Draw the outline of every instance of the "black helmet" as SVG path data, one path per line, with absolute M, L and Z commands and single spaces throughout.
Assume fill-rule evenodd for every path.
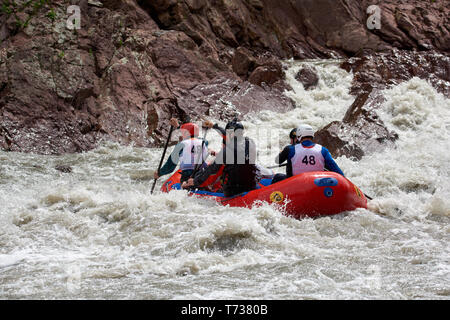
M 230 122 L 228 122 L 225 128 L 227 130 L 231 130 L 235 131 L 239 129 L 244 130 L 244 126 L 239 122 L 238 123 L 237 117 Z
M 295 128 L 291 130 L 289 135 L 290 139 L 296 139 L 297 137 L 296 133 L 297 129 L 298 128 Z

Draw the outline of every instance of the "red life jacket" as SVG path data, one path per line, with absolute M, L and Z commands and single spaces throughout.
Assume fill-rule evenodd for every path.
M 208 188 L 211 192 L 216 192 L 223 188 L 222 187 L 222 179 L 223 171 L 225 167 L 226 166 L 222 165 L 218 172 L 209 176 L 199 187 L 204 188 Z

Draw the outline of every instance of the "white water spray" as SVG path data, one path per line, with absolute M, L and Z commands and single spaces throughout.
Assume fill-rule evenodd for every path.
M 57 157 L 0 152 L 0 297 L 4 299 L 24 298 L 181 299 L 447 299 L 450 293 L 449 204 L 449 100 L 439 94 L 423 80 L 413 79 L 383 92 L 387 99 L 379 113 L 389 128 L 400 134 L 395 148 L 384 150 L 355 162 L 343 157 L 335 159 L 348 177 L 367 193 L 374 196 L 377 213 L 361 209 L 331 217 L 297 220 L 285 216 L 269 204 L 253 209 L 223 207 L 208 200 L 189 197 L 182 191 L 149 195 L 153 173 L 163 150 L 125 147 L 109 143 L 87 153 Z M 306 92 L 293 76 L 302 65 L 292 61 L 286 75 L 294 91 L 285 93 L 296 102 L 297 108 L 283 115 L 267 111 L 243 119 L 248 135 L 254 137 L 261 126 L 280 133 L 279 137 L 258 140 L 260 163 L 270 165 L 276 152 L 287 143 L 289 130 L 305 121 L 317 129 L 334 120 L 340 120 L 354 99 L 348 92 L 352 76 L 338 68 L 336 61 L 313 61 L 306 63 L 316 66 L 320 79 L 318 88 Z M 54 169 L 60 162 L 72 166 L 74 171 L 68 175 Z M 208 136 L 220 149 L 220 137 L 212 132 Z

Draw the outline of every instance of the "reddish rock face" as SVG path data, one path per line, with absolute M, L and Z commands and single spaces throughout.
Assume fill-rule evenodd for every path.
M 226 120 L 238 114 L 257 111 L 265 108 L 285 111 L 294 106 L 282 93 L 282 74 L 280 61 L 249 53 L 250 65 L 243 67 L 247 74 L 236 74 L 232 68 L 233 47 L 215 46 L 207 37 L 212 30 L 194 31 L 193 27 L 203 26 L 206 18 L 216 21 L 215 30 L 226 43 L 237 44 L 229 30 L 221 29 L 221 15 L 205 1 L 187 1 L 179 8 L 176 1 L 152 1 L 151 5 L 141 1 L 142 7 L 135 1 L 84 2 L 80 6 L 82 25 L 81 30 L 69 30 L 64 23 L 68 17 L 65 1 L 54 1 L 52 7 L 45 5 L 36 12 L 24 10 L 23 14 L 32 16 L 27 27 L 18 29 L 2 15 L 0 58 L 0 146 L 5 150 L 54 154 L 78 152 L 94 148 L 100 140 L 105 139 L 138 146 L 158 145 L 164 141 L 168 131 L 168 119 L 173 116 L 183 120 L 190 118 L 198 120 L 209 114 L 216 116 L 218 120 Z M 205 8 L 209 9 L 192 21 L 190 16 Z M 53 19 L 48 14 L 51 9 L 56 13 Z M 246 82 L 250 74 L 253 83 Z M 166 16 L 170 11 L 175 17 Z M 253 70 L 263 65 L 264 69 Z M 174 21 L 181 25 L 172 26 Z
M 231 62 L 233 71 L 239 76 L 246 78 L 247 78 L 250 72 L 255 69 L 256 60 L 253 56 L 253 55 L 249 50 L 242 47 L 238 47 L 235 51 Z
M 341 67 L 354 74 L 354 79 L 351 91 L 354 94 L 359 94 L 364 91 L 365 87 L 369 86 L 383 89 L 389 86 L 417 77 L 427 80 L 440 92 L 450 98 L 450 56 L 434 51 L 409 51 L 392 49 L 384 52 L 376 53 L 372 51 L 368 51 L 361 54 L 361 56 L 351 58 L 342 63 Z
M 435 2 L 386 0 L 381 3 L 381 29 L 368 30 L 366 24 L 369 14 L 365 13 L 372 1 L 316 0 L 237 0 L 229 1 L 183 0 L 122 0 L 80 1 L 81 25 L 80 30 L 69 30 L 65 25 L 69 16 L 66 1 L 54 0 L 34 9 L 29 7 L 15 9 L 14 14 L 5 10 L 0 17 L 0 147 L 5 150 L 56 154 L 93 149 L 102 139 L 140 146 L 154 146 L 166 141 L 169 117 L 200 119 L 205 116 L 221 120 L 265 109 L 284 111 L 292 107 L 293 103 L 282 94 L 286 86 L 280 59 L 293 58 L 297 59 L 359 56 L 342 66 L 355 74 L 354 93 L 360 93 L 358 84 L 375 82 L 381 86 L 419 74 L 426 75 L 432 73 L 437 87 L 443 85 L 438 79 L 448 79 L 448 57 L 425 55 L 427 68 L 421 65 L 422 53 L 404 52 L 384 55 L 376 52 L 396 48 L 412 50 L 433 50 L 449 52 L 449 8 L 440 1 Z M 367 48 L 375 52 L 370 58 L 363 55 Z M 448 90 L 444 83 L 442 91 Z

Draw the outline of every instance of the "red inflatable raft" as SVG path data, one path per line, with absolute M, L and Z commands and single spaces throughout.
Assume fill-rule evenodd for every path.
M 326 215 L 333 215 L 345 211 L 349 211 L 359 208 L 367 208 L 367 200 L 362 191 L 349 180 L 342 175 L 332 172 L 309 172 L 294 176 L 274 184 L 270 184 L 272 179 L 262 179 L 259 185 L 259 189 L 254 190 L 228 198 L 224 197 L 223 193 L 215 193 L 207 191 L 190 191 L 192 195 L 204 197 L 210 197 L 223 205 L 227 205 L 235 207 L 245 207 L 250 208 L 263 202 L 274 203 L 280 205 L 285 213 L 296 218 L 299 218 L 307 216 L 312 217 Z M 164 193 L 174 189 L 181 189 L 180 182 L 181 172 L 179 169 L 164 183 L 161 189 Z

